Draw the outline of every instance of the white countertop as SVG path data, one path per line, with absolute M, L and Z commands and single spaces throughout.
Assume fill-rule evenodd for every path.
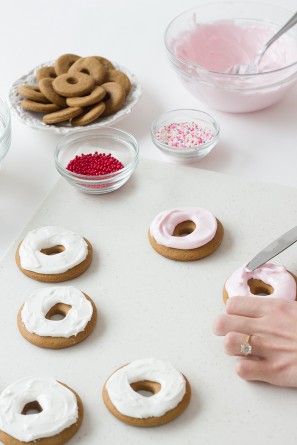
M 0 96 L 6 99 L 12 82 L 44 61 L 51 60 L 66 52 L 71 52 L 86 56 L 100 54 L 118 62 L 134 73 L 142 84 L 143 96 L 137 106 L 127 118 L 115 125 L 134 134 L 140 145 L 141 157 L 167 161 L 157 150 L 151 142 L 149 132 L 151 122 L 159 113 L 176 108 L 196 108 L 212 113 L 221 125 L 221 140 L 210 155 L 194 165 L 195 167 L 243 177 L 296 187 L 297 183 L 296 167 L 297 163 L 297 132 L 296 117 L 297 87 L 282 102 L 268 109 L 250 114 L 229 114 L 212 110 L 190 95 L 181 84 L 167 61 L 163 39 L 165 28 L 173 16 L 204 1 L 195 0 L 171 1 L 148 0 L 140 1 L 134 0 L 101 2 L 97 0 L 73 1 L 47 0 L 42 2 L 35 0 L 10 0 L 1 14 L 1 50 L 2 62 Z M 59 136 L 27 127 L 12 116 L 12 145 L 0 171 L 0 206 L 1 212 L 0 257 L 23 228 L 58 179 L 53 160 L 53 153 Z M 282 0 L 282 6 L 292 10 L 296 9 L 295 0 Z M 269 0 L 278 6 L 280 0 Z
M 237 267 L 288 228 L 288 223 L 297 219 L 297 189 L 255 182 L 250 183 L 235 177 L 189 168 L 142 159 L 133 177 L 118 191 L 101 197 L 79 193 L 62 180 L 58 182 L 20 236 L 9 250 L 0 269 L 1 294 L 0 303 L 0 325 L 3 333 L 0 337 L 0 349 L 6 361 L 0 374 L 0 392 L 10 384 L 20 378 L 47 375 L 69 385 L 79 394 L 84 404 L 85 415 L 82 427 L 68 445 L 182 445 L 281 445 L 296 445 L 296 388 L 278 388 L 262 383 L 245 382 L 236 376 L 234 369 L 236 359 L 223 353 L 223 339 L 212 334 L 211 329 L 214 317 L 224 310 L 222 291 L 226 279 Z M 92 263 L 88 270 L 80 276 L 63 284 L 77 287 L 92 298 L 98 308 L 98 319 L 94 332 L 83 342 L 73 347 L 60 350 L 38 348 L 22 338 L 16 326 L 16 319 L 19 308 L 34 290 L 51 286 L 30 279 L 18 270 L 14 257 L 18 243 L 30 229 L 54 224 L 72 230 L 86 237 L 92 243 L 94 255 Z M 108 376 L 122 365 L 143 357 L 154 357 L 170 361 L 176 368 L 187 376 L 192 388 L 192 397 L 188 408 L 178 419 L 158 428 L 137 428 L 126 425 L 114 418 L 104 406 L 100 392 Z M 225 230 L 223 242 L 216 252 L 199 261 L 183 262 L 168 260 L 155 252 L 148 241 L 147 230 L 152 220 L 161 209 L 190 205 L 195 202 L 213 212 L 222 223 Z M 295 274 L 297 269 L 297 244 L 279 255 L 273 262 L 285 266 Z M 254 230 L 255 214 L 260 222 L 258 231 Z

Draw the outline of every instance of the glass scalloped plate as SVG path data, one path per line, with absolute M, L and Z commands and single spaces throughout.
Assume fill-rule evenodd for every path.
M 35 73 L 40 68 L 46 66 L 54 65 L 54 61 L 41 64 L 15 81 L 12 86 L 9 92 L 9 99 L 12 112 L 26 125 L 35 129 L 49 131 L 59 134 L 65 134 L 87 128 L 92 129 L 110 126 L 124 118 L 130 113 L 142 95 L 142 88 L 136 77 L 126 68 L 113 61 L 112 62 L 116 69 L 123 71 L 129 78 L 131 83 L 131 91 L 127 97 L 123 107 L 115 114 L 104 118 L 99 118 L 94 122 L 82 127 L 83 126 L 74 127 L 68 122 L 52 125 L 45 124 L 42 119 L 43 114 L 39 113 L 34 113 L 23 109 L 20 104 L 23 97 L 18 92 L 18 87 L 27 84 L 37 84 Z

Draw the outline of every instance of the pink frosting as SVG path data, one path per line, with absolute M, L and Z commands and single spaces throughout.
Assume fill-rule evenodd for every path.
M 291 300 L 296 300 L 296 283 L 293 277 L 284 267 L 275 265 L 271 263 L 267 263 L 253 271 L 250 271 L 244 266 L 235 271 L 226 282 L 225 287 L 229 297 L 240 296 L 263 297 L 262 295 L 256 295 L 251 293 L 248 283 L 249 279 L 257 279 L 269 285 L 274 289 L 273 293 L 266 296 L 270 298 L 281 298 Z
M 277 31 L 276 27 L 271 27 L 263 25 L 247 23 L 238 24 L 234 21 L 220 21 L 202 25 L 196 23 L 191 30 L 180 35 L 178 39 L 174 42 L 174 51 L 179 58 L 195 65 L 199 65 L 211 71 L 220 72 L 229 72 L 230 68 L 237 64 L 249 64 L 253 62 L 257 53 L 262 47 L 272 36 Z M 288 35 L 284 35 L 269 48 L 263 58 L 259 68 L 259 72 L 271 71 L 288 65 L 295 62 L 297 58 L 297 45 L 293 38 Z
M 150 233 L 157 243 L 164 246 L 184 250 L 197 248 L 206 244 L 214 238 L 217 228 L 217 222 L 215 217 L 207 210 L 200 208 L 185 207 L 177 209 L 166 210 L 158 214 L 151 223 L 150 229 Z M 193 232 L 185 236 L 174 236 L 172 235 L 176 226 L 180 223 L 187 221 L 192 221 L 196 226 Z

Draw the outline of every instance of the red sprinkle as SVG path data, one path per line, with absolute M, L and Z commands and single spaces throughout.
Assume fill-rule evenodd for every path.
M 100 153 L 99 155 L 97 151 L 95 153 L 76 155 L 74 159 L 69 162 L 66 168 L 68 170 L 78 174 L 90 176 L 97 176 L 109 174 L 117 171 L 124 168 L 123 164 L 118 160 L 110 154 Z

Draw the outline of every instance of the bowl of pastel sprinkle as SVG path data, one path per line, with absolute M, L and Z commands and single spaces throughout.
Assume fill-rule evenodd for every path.
M 153 122 L 151 128 L 151 136 L 154 143 L 161 152 L 175 160 L 181 161 L 188 160 L 199 160 L 206 156 L 214 147 L 218 143 L 220 130 L 219 125 L 215 119 L 209 114 L 199 110 L 189 109 L 179 109 L 166 112 L 157 117 Z

